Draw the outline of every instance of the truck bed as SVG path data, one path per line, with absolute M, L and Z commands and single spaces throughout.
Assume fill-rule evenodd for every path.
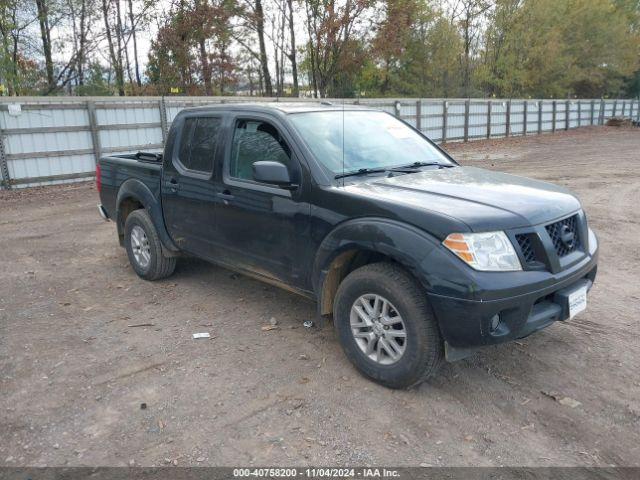
M 160 198 L 160 188 L 162 172 L 162 154 L 140 152 L 135 154 L 104 156 L 99 161 L 102 186 L 100 194 L 101 202 L 110 218 L 115 218 L 116 208 L 116 197 L 121 186 L 126 180 L 136 179 L 145 184 L 156 198 Z

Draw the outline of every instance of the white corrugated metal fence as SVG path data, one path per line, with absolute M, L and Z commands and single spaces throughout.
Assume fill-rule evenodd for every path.
M 170 123 L 183 108 L 223 102 L 262 101 L 277 101 L 273 98 L 213 97 L 48 97 L 0 97 L 0 180 L 3 188 L 21 187 L 89 180 L 94 174 L 96 159 L 103 155 L 135 152 L 139 150 L 157 151 L 161 149 Z M 577 100 L 425 99 L 346 99 L 345 103 L 356 103 L 386 110 L 413 125 L 435 141 L 466 141 L 475 139 L 546 133 L 589 125 L 603 125 L 610 117 L 624 117 L 640 121 L 640 102 L 636 100 Z M 286 98 L 280 101 L 310 101 Z M 331 100 L 336 105 L 344 100 Z

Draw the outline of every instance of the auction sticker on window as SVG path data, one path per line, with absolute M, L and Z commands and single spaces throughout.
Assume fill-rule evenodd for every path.
M 572 318 L 579 313 L 585 310 L 587 305 L 587 287 L 585 286 L 573 292 L 568 296 L 569 310 L 569 318 Z

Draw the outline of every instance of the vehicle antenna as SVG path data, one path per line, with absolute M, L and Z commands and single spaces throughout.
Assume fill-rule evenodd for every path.
M 342 103 L 342 170 L 343 178 L 342 176 L 343 184 L 343 188 L 345 185 L 345 179 L 344 175 L 345 171 L 345 99 L 343 96 Z

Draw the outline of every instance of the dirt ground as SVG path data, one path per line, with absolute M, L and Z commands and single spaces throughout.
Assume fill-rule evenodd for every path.
M 306 299 L 196 260 L 181 260 L 173 277 L 156 283 L 143 282 L 134 274 L 117 242 L 114 224 L 102 222 L 96 209 L 97 195 L 93 185 L 84 184 L 0 193 L 0 465 L 60 466 L 65 465 L 396 465 L 640 465 L 640 173 L 640 130 L 601 127 L 526 138 L 448 145 L 458 161 L 568 185 L 580 197 L 601 244 L 599 274 L 586 312 L 566 323 L 557 324 L 522 341 L 487 349 L 469 359 L 445 366 L 436 378 L 411 391 L 392 391 L 365 380 L 347 363 L 332 329 L 303 328 L 302 322 L 314 318 L 315 306 Z M 212 339 L 193 340 L 194 332 L 211 332 Z M 273 316 L 279 328 L 263 332 Z

